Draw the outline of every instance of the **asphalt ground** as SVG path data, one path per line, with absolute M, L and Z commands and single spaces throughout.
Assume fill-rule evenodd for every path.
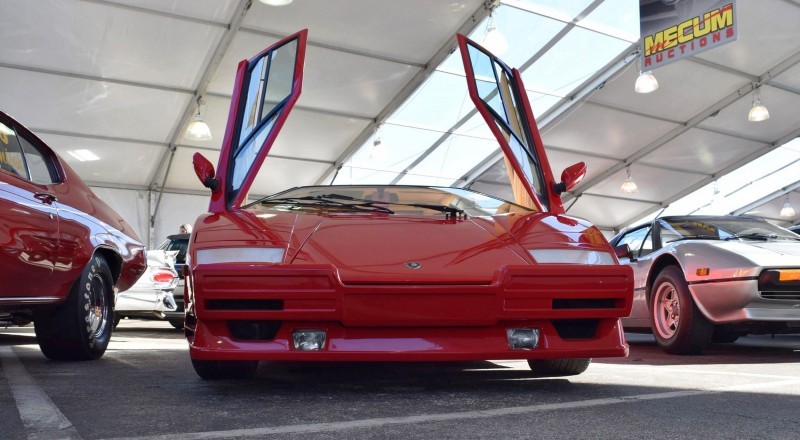
M 748 336 L 732 344 L 716 344 L 701 356 L 672 356 L 659 351 L 650 335 L 627 335 L 632 350 L 629 358 L 595 359 L 584 374 L 568 378 L 531 378 L 525 361 L 451 363 L 262 363 L 255 378 L 242 381 L 203 381 L 193 372 L 183 334 L 164 322 L 124 320 L 114 332 L 108 351 L 100 361 L 54 363 L 40 353 L 31 327 L 0 329 L 0 439 L 78 438 L 87 439 L 149 438 L 166 439 L 238 438 L 293 439 L 652 439 L 800 439 L 800 335 Z

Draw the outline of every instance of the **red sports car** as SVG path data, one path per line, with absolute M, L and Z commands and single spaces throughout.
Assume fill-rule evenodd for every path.
M 592 357 L 627 356 L 628 348 L 618 319 L 630 313 L 633 281 L 631 268 L 620 265 L 605 237 L 586 221 L 566 216 L 559 194 L 577 184 L 587 171 L 583 162 L 566 169 L 559 183 L 553 178 L 519 73 L 462 35 L 458 36 L 471 96 L 504 151 L 515 200 L 509 202 L 461 188 L 377 185 L 300 187 L 252 202 L 246 201 L 251 184 L 301 91 L 307 34 L 304 30 L 279 42 L 249 60 L 240 63 L 218 169 L 197 153 L 193 161 L 199 178 L 212 192 L 209 213 L 198 218 L 190 242 L 187 283 L 186 334 L 195 371 L 204 379 L 252 376 L 260 360 L 328 361 L 413 361 L 525 359 L 539 375 L 574 375 L 586 370 Z
M 35 135 L 11 117 L 0 111 L 0 318 L 15 323 L 34 322 L 37 340 L 43 353 L 50 359 L 98 359 L 105 352 L 112 331 L 115 291 L 125 290 L 135 283 L 146 267 L 144 248 L 130 226 L 94 194 L 69 166 Z

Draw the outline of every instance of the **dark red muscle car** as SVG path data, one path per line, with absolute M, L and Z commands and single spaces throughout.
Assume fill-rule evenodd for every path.
M 105 352 L 112 330 L 115 292 L 130 288 L 145 269 L 144 248 L 130 226 L 94 194 L 69 166 L 42 141 L 13 118 L 0 111 L 0 315 L 7 321 L 17 323 L 34 322 L 37 339 L 43 354 L 52 359 L 98 359 Z
M 202 155 L 195 155 L 194 164 L 199 178 L 212 192 L 209 213 L 197 219 L 190 241 L 187 280 L 186 334 L 195 371 L 205 379 L 253 375 L 260 360 L 329 361 L 408 361 L 526 359 L 537 375 L 570 375 L 584 372 L 592 357 L 627 356 L 628 350 L 618 319 L 630 313 L 633 280 L 631 268 L 620 265 L 605 237 L 586 221 L 566 216 L 559 194 L 577 184 L 587 172 L 582 162 L 566 169 L 560 183 L 554 179 L 519 74 L 472 41 L 458 36 L 471 96 L 504 151 L 515 198 L 513 203 L 461 188 L 377 185 L 301 187 L 248 203 L 249 188 L 301 91 L 307 31 L 300 31 L 239 64 L 228 123 L 217 171 Z

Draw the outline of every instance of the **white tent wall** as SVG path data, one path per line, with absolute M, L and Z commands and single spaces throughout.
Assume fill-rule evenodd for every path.
M 165 192 L 162 196 L 159 208 L 156 211 L 156 205 L 158 198 L 158 192 L 152 192 L 151 201 L 151 212 L 156 212 L 156 217 L 154 225 L 150 234 L 150 247 L 154 248 L 164 241 L 168 235 L 179 233 L 179 226 L 186 223 L 193 225 L 198 216 L 208 212 L 208 208 L 210 200 L 210 191 L 208 195 L 195 195 L 172 193 Z
M 146 243 L 149 236 L 149 225 L 148 220 L 150 216 L 150 211 L 148 201 L 148 191 L 122 189 L 99 187 L 91 187 L 93 192 L 123 218 L 133 229 L 142 241 Z
M 207 212 L 210 196 L 205 196 L 164 192 L 159 209 L 156 211 L 158 192 L 139 190 L 111 188 L 92 186 L 92 191 L 128 222 L 148 249 L 153 249 L 163 242 L 168 235 L 179 233 L 179 226 L 186 223 L 193 225 L 198 216 Z M 153 212 L 157 212 L 153 228 L 150 227 L 150 218 Z

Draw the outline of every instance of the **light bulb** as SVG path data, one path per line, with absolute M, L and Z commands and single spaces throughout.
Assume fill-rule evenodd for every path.
M 507 41 L 503 34 L 499 31 L 495 25 L 492 22 L 488 27 L 485 35 L 482 40 L 482 46 L 491 52 L 495 55 L 501 55 L 507 52 L 509 46 Z
M 634 180 L 629 176 L 628 176 L 621 186 L 620 189 L 621 192 L 630 194 L 639 192 L 638 191 L 638 187 Z
M 768 109 L 761 103 L 759 98 L 756 98 L 753 103 L 753 105 L 748 114 L 748 120 L 756 122 L 765 120 L 770 118 Z
M 795 212 L 795 211 L 789 202 L 788 198 L 784 204 L 780 212 L 780 216 L 783 217 L 794 217 L 796 213 Z
M 374 140 L 373 145 L 370 151 L 369 156 L 369 160 L 382 160 L 388 158 L 388 147 L 383 143 L 379 137 Z
M 198 114 L 194 116 L 193 121 L 189 125 L 186 132 L 185 137 L 192 140 L 199 140 L 203 141 L 212 139 L 212 137 L 209 126 L 203 121 L 201 116 Z
M 657 80 L 650 70 L 649 71 L 641 72 L 635 83 L 635 92 L 644 94 L 652 92 L 658 89 L 659 85 Z
M 258 0 L 261 2 L 267 5 L 272 6 L 282 6 L 290 4 L 294 0 Z

